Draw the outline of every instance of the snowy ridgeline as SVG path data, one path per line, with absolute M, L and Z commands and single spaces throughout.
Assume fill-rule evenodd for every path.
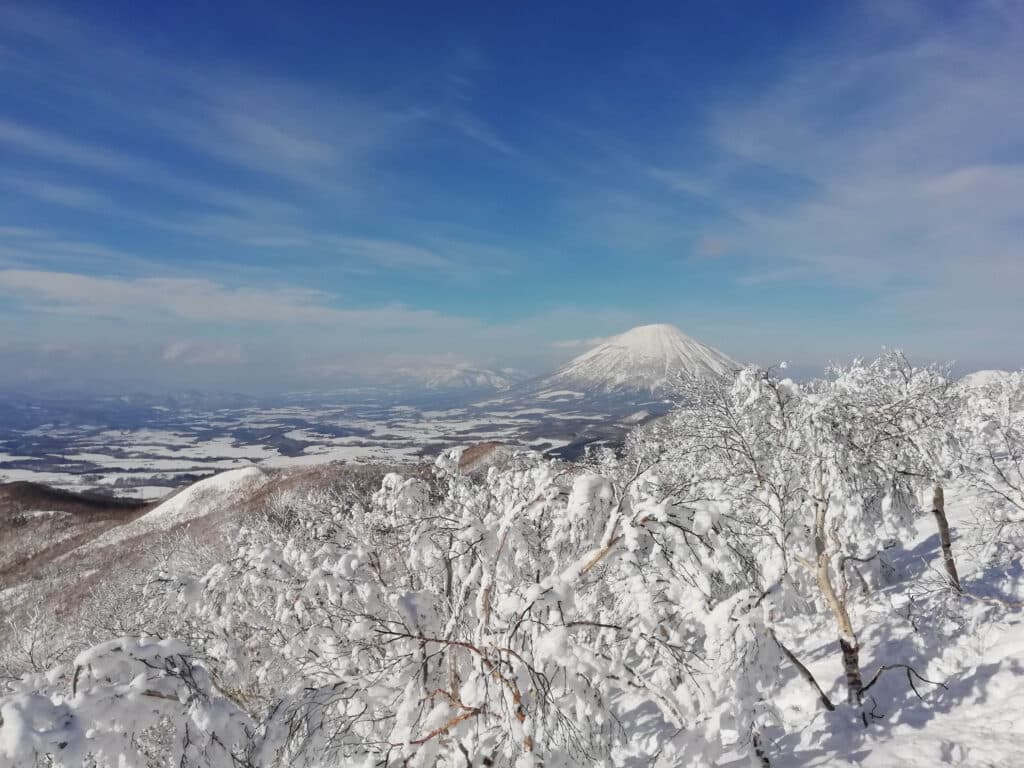
M 432 480 L 387 475 L 376 494 L 350 489 L 288 501 L 288 511 L 240 533 L 234 556 L 208 565 L 191 546 L 154 569 L 148 584 L 125 591 L 116 623 L 122 636 L 85 646 L 26 625 L 0 668 L 0 766 L 62 765 L 301 766 L 880 766 L 1016 766 L 1024 759 L 1020 544 L 1024 543 L 1024 375 L 1012 374 L 954 387 L 938 369 L 913 368 L 894 353 L 803 386 L 748 368 L 729 381 L 694 380 L 683 408 L 632 433 L 621 455 L 600 451 L 578 466 L 520 453 L 482 478 L 459 472 L 456 452 L 439 457 Z M 163 514 L 187 515 L 188 498 Z

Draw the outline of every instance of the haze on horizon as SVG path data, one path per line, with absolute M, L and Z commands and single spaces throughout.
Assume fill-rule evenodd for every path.
M 1021 244 L 1024 240 L 1024 6 L 1020 2 L 654 5 L 644 10 L 364 4 L 332 7 L 228 3 L 209 6 L 4 2 L 0 14 L 0 388 L 156 386 L 233 389 L 329 388 L 400 371 L 471 365 L 539 373 L 634 325 L 666 322 L 742 361 L 789 361 L 799 371 L 896 345 L 920 359 L 956 360 L 960 370 L 1024 366 Z

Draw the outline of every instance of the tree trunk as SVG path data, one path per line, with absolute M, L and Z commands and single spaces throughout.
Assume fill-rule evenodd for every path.
M 808 668 L 800 661 L 798 657 L 779 640 L 774 630 L 769 629 L 769 635 L 786 657 L 794 666 L 800 674 L 816 692 L 823 706 L 829 711 L 834 711 L 835 707 L 827 695 L 820 686 Z
M 827 525 L 828 501 L 825 497 L 822 470 L 819 468 L 816 486 L 815 513 L 815 545 L 817 560 L 816 576 L 819 588 L 835 620 L 839 636 L 839 643 L 847 685 L 847 699 L 850 704 L 859 706 L 862 698 L 863 680 L 859 663 L 859 645 L 845 604 L 836 593 L 830 572 L 831 554 L 828 550 L 827 535 Z
M 755 755 L 761 768 L 771 768 L 771 762 L 765 749 L 759 733 L 753 732 L 752 739 Z
M 935 517 L 939 533 L 939 537 L 946 571 L 951 582 L 957 592 L 962 591 L 956 566 L 951 547 L 951 541 L 949 527 L 944 508 L 944 491 L 941 483 L 935 482 L 933 489 L 933 497 L 932 512 Z

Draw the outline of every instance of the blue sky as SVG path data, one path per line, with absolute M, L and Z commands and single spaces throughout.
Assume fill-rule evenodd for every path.
M 353 377 L 465 363 L 543 370 L 609 335 L 643 322 L 668 322 L 740 359 L 807 367 L 899 345 L 920 358 L 957 360 L 963 368 L 1023 365 L 1024 186 L 1024 6 L 1020 2 L 827 4 L 823 3 L 507 4 L 324 4 L 98 2 L 89 4 L 0 4 L 0 386 L 26 387 L 54 381 L 94 386 L 329 387 Z

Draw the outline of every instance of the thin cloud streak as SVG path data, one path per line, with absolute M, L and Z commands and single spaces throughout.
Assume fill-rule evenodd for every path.
M 341 328 L 368 327 L 378 331 L 413 330 L 447 321 L 437 312 L 395 306 L 366 309 L 341 309 L 330 305 L 326 294 L 313 290 L 293 288 L 270 290 L 247 287 L 232 288 L 204 278 L 146 278 L 128 279 L 49 271 L 0 269 L 0 293 L 21 301 L 35 300 L 38 306 L 73 315 L 134 319 L 154 314 L 197 323 L 247 323 L 295 327 L 307 324 Z
M 68 173 L 88 169 L 118 180 L 121 187 L 89 201 L 82 195 L 76 202 L 143 226 L 205 240 L 229 241 L 242 246 L 301 248 L 309 244 L 310 255 L 352 255 L 352 269 L 423 269 L 464 275 L 474 270 L 473 263 L 459 263 L 423 242 L 446 237 L 432 222 L 419 222 L 419 243 L 401 242 L 402 237 L 370 238 L 335 223 L 388 199 L 407 197 L 410 205 L 421 192 L 398 175 L 381 170 L 382 160 L 414 154 L 425 133 L 437 131 L 471 139 L 503 156 L 515 150 L 460 103 L 450 107 L 430 105 L 428 93 L 415 99 L 360 97 L 336 83 L 300 82 L 284 76 L 243 74 L 228 68 L 167 61 L 132 46 L 116 35 L 53 12 L 8 7 L 0 15 L 15 47 L 30 44 L 33 55 L 15 73 L 57 93 L 50 101 L 65 111 L 68 124 L 90 109 L 104 113 L 116 107 L 120 121 L 109 128 L 124 135 L 146 135 L 163 155 L 141 154 L 136 142 L 92 138 L 89 123 L 80 121 L 74 138 L 0 115 L 0 141 L 24 157 L 65 166 Z M 56 179 L 52 189 L 22 187 L 18 193 L 36 200 L 59 195 Z M 142 208 L 134 189 L 161 195 L 161 206 Z M 71 184 L 61 181 L 67 194 L 55 204 L 72 205 Z M 220 179 L 230 172 L 239 183 L 228 187 Z M 101 81 L 109 85 L 101 90 L 89 84 Z M 119 107 L 132 102 L 131 112 Z M 207 168 L 197 158 L 214 163 Z
M 900 14 L 869 4 L 835 12 L 832 27 L 807 29 L 752 73 L 725 68 L 739 80 L 678 103 L 636 81 L 636 120 L 584 108 L 621 93 L 610 78 L 581 79 L 572 94 L 542 93 L 535 88 L 486 91 L 489 50 L 469 45 L 452 59 L 382 78 L 385 88 L 367 87 L 370 76 L 345 59 L 330 80 L 296 74 L 307 70 L 268 58 L 260 67 L 245 67 L 245 49 L 216 61 L 154 54 L 130 42 L 139 36 L 28 8 L 0 8 L 0 76 L 32 94 L 0 108 L 0 148 L 11 160 L 0 187 L 12 204 L 0 224 L 0 320 L 44 340 L 41 320 L 75 316 L 74 332 L 111 328 L 111 318 L 152 337 L 151 357 L 184 339 L 250 352 L 256 336 L 285 355 L 290 335 L 302 337 L 310 371 L 320 358 L 375 371 L 374 355 L 454 352 L 461 360 L 480 361 L 498 353 L 553 363 L 637 322 L 674 322 L 738 357 L 816 358 L 898 342 L 944 357 L 978 348 L 1012 362 L 1024 359 L 1024 340 L 1005 331 L 1019 325 L 1024 186 L 1024 101 L 1015 97 L 1024 74 L 1024 18 L 999 3 L 955 11 L 956 23 L 923 4 Z M 321 356 L 313 347 L 345 337 Z M 496 67 L 492 84 L 510 74 Z

